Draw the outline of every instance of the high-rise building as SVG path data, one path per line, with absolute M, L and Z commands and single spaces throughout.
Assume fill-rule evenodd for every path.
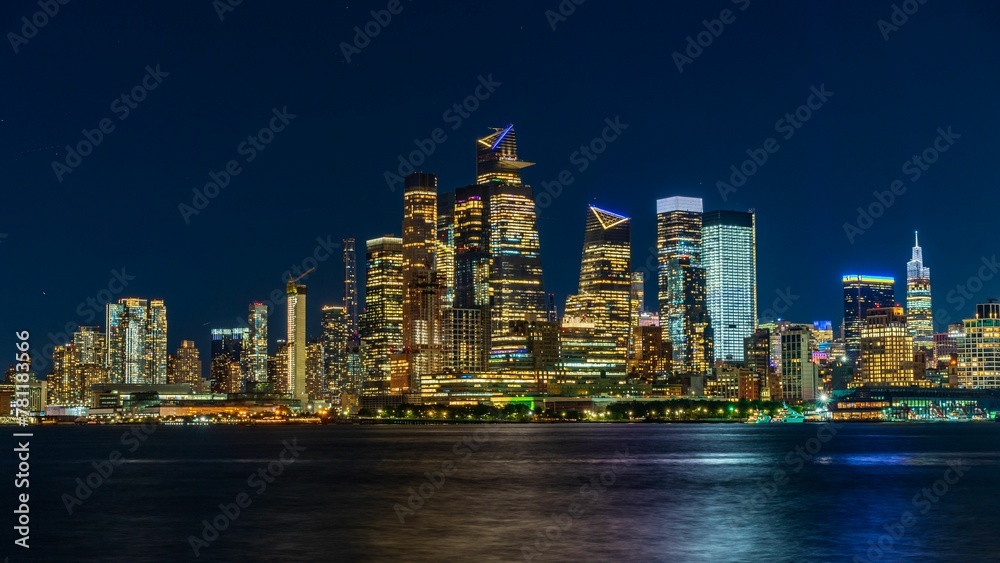
M 52 365 L 51 370 L 46 379 L 48 404 L 59 405 L 85 405 L 86 393 L 79 368 L 77 351 L 71 342 L 63 345 L 59 345 L 54 348 L 52 354 Z
M 911 260 L 907 262 L 907 287 L 906 302 L 907 324 L 915 346 L 928 351 L 933 350 L 933 337 L 934 333 L 930 277 L 930 268 L 924 267 L 922 249 L 919 245 L 918 235 L 915 231 L 915 243 L 912 251 Z
M 268 357 L 268 384 L 274 393 L 286 394 L 290 393 L 289 384 L 289 360 L 288 362 L 289 346 L 286 340 L 279 339 L 277 342 L 277 349 L 275 355 Z
M 247 376 L 256 385 L 261 385 L 267 382 L 268 364 L 268 322 L 269 310 L 266 304 L 259 302 L 253 302 L 249 307 L 247 340 L 244 344 L 244 352 L 247 358 Z
M 669 343 L 665 342 L 658 317 L 655 313 L 642 312 L 633 330 L 634 351 L 629 366 L 629 372 L 654 381 L 657 376 L 671 369 Z
M 404 289 L 403 312 L 403 343 L 405 358 L 396 364 L 406 368 L 407 373 L 393 373 L 393 377 L 401 382 L 396 386 L 405 392 L 411 390 L 419 394 L 419 378 L 442 371 L 442 353 L 441 310 L 443 286 L 436 270 L 437 230 L 437 178 L 433 174 L 413 173 L 405 178 L 403 230 L 403 273 Z
M 874 307 L 867 311 L 864 325 L 861 326 L 860 348 L 857 377 L 855 383 L 862 386 L 884 387 L 889 386 L 910 386 L 916 383 L 914 364 L 913 339 L 908 330 L 907 319 L 902 307 Z
M 624 372 L 626 367 L 632 315 L 631 297 L 632 289 L 631 254 L 631 226 L 628 218 L 590 205 L 587 216 L 578 294 L 568 297 L 565 316 L 592 323 L 594 334 L 603 340 L 613 342 L 615 366 L 608 371 Z
M 308 396 L 310 400 L 326 400 L 329 395 L 329 389 L 327 386 L 327 377 L 324 366 L 324 348 L 323 343 L 320 339 L 310 338 L 306 346 L 305 376 L 306 390 Z
M 513 124 L 502 128 L 493 128 L 493 133 L 477 140 L 477 164 L 476 168 L 477 178 L 477 184 L 498 183 L 512 185 L 522 185 L 520 170 L 533 165 L 535 163 L 519 160 L 517 153 L 516 135 Z
M 800 401 L 807 402 L 816 400 L 819 388 L 818 381 L 818 368 L 811 360 L 810 337 L 809 327 L 805 325 L 793 325 L 780 335 L 781 345 L 781 375 L 782 399 L 790 401 Z
M 963 320 L 963 330 L 957 337 L 958 358 L 957 375 L 958 385 L 968 389 L 1000 389 L 1000 304 L 990 300 L 990 302 L 977 305 L 976 318 Z
M 190 384 L 195 391 L 200 391 L 202 386 L 202 363 L 198 349 L 195 345 L 194 341 L 184 340 L 172 358 L 173 368 L 171 372 L 171 384 Z
M 244 367 L 247 356 L 249 333 L 249 328 L 211 329 L 211 352 L 210 371 L 213 392 L 222 393 L 240 393 L 243 389 Z
M 443 312 L 444 360 L 443 368 L 444 372 L 457 374 L 468 373 L 481 373 L 487 371 L 487 362 L 484 332 L 484 325 L 481 318 L 483 313 L 482 309 L 469 309 L 447 308 Z
M 449 307 L 453 306 L 455 295 L 455 223 L 454 219 L 455 197 L 455 192 L 438 193 L 437 208 L 437 234 L 436 267 L 442 286 L 442 307 Z
M 167 359 L 168 355 L 166 347 L 167 331 L 166 309 L 162 300 L 150 300 L 134 298 L 122 298 L 116 303 L 108 303 L 106 307 L 107 335 L 106 364 L 108 368 L 110 381 L 116 384 L 165 384 L 167 380 Z
M 644 301 L 644 272 L 640 271 L 632 272 L 630 288 L 630 314 L 629 333 L 630 337 L 629 342 L 628 358 L 631 360 L 635 357 L 636 351 L 636 337 L 641 315 L 645 312 Z
M 345 279 L 344 300 L 351 338 L 356 340 L 359 332 L 359 301 L 358 296 L 357 271 L 356 242 L 354 238 L 347 238 L 343 240 L 344 248 Z
M 402 271 L 403 257 L 402 239 L 387 235 L 379 238 L 368 240 L 366 246 L 365 308 L 361 321 L 361 333 L 366 345 L 365 364 L 366 377 L 384 384 L 384 390 L 388 390 L 390 374 L 390 357 L 402 350 L 403 300 L 403 275 Z
M 306 409 L 309 397 L 306 387 L 306 348 L 307 344 L 306 331 L 306 286 L 290 280 L 286 285 L 287 307 L 287 326 L 288 392 L 292 394 L 292 398 L 300 400 L 301 408 Z
M 894 279 L 890 277 L 863 275 L 846 275 L 842 277 L 844 301 L 844 315 L 843 328 L 847 355 L 850 363 L 856 363 L 860 353 L 860 346 L 861 328 L 868 310 L 875 307 L 891 307 L 895 306 L 894 291 Z
M 349 386 L 349 351 L 351 343 L 350 319 L 345 306 L 338 306 L 328 305 L 322 307 L 321 312 L 322 316 L 321 323 L 323 355 L 323 372 L 328 381 L 324 384 L 331 390 L 339 390 Z
M 711 320 L 714 359 L 739 362 L 744 358 L 744 341 L 757 327 L 756 241 L 755 212 L 721 211 L 702 213 L 702 246 L 701 261 L 706 273 L 706 298 L 708 315 Z
M 671 343 L 675 371 L 694 373 L 707 373 L 712 364 L 712 329 L 706 306 L 706 275 L 701 263 L 702 243 L 702 202 L 700 198 L 680 197 L 671 197 L 657 200 L 658 295 L 660 320 L 665 336 Z

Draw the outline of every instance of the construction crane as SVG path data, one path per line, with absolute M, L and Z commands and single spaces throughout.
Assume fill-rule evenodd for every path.
M 293 279 L 291 273 L 288 274 L 289 280 L 288 278 L 288 283 L 293 284 L 297 283 L 300 280 L 305 277 L 317 268 L 314 267 L 309 269 L 297 277 Z

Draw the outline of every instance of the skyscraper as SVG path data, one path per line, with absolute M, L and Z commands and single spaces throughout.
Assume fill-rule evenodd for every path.
M 455 293 L 452 306 L 460 309 L 476 309 L 480 311 L 479 320 L 483 325 L 482 333 L 486 350 L 490 347 L 489 321 L 490 303 L 490 257 L 488 248 L 486 207 L 487 201 L 487 190 L 485 186 L 474 185 L 456 189 L 454 206 L 455 284 Z
M 249 323 L 247 340 L 245 344 L 247 357 L 247 374 L 251 381 L 259 385 L 267 382 L 268 340 L 268 306 L 260 302 L 250 303 L 248 317 Z
M 243 389 L 243 367 L 247 358 L 249 332 L 249 328 L 211 329 L 211 353 L 210 374 L 213 382 L 212 391 L 219 393 L 240 393 Z
M 403 256 L 402 239 L 388 235 L 366 241 L 366 266 L 365 307 L 361 322 L 361 331 L 367 350 L 365 361 L 366 378 L 375 383 L 374 387 L 388 391 L 390 372 L 390 357 L 402 350 L 403 301 L 403 277 L 402 270 Z
M 477 140 L 477 184 L 498 183 L 512 185 L 521 185 L 522 181 L 520 171 L 535 163 L 519 160 L 517 154 L 516 135 L 513 124 L 506 127 L 493 128 L 493 133 Z
M 357 279 L 357 273 L 356 242 L 354 238 L 347 238 L 343 240 L 344 248 L 345 280 L 344 300 L 351 338 L 355 340 L 359 332 L 359 305 Z
M 442 286 L 442 307 L 452 307 L 455 295 L 455 225 L 454 218 L 455 192 L 438 193 L 437 208 L 437 234 L 436 267 Z
M 400 383 L 399 388 L 419 393 L 419 379 L 423 376 L 442 372 L 442 342 L 441 323 L 442 287 L 436 270 L 437 232 L 437 178 L 433 174 L 413 173 L 405 178 L 403 232 L 402 236 L 404 297 L 403 302 L 403 345 L 406 356 L 406 365 L 408 369 L 409 383 Z M 404 374 L 392 374 L 397 378 Z
M 336 306 L 328 305 L 322 307 L 321 312 L 322 316 L 321 323 L 323 355 L 323 370 L 330 389 L 341 389 L 348 385 L 348 355 L 351 337 L 350 328 L 350 320 L 345 306 Z
M 863 275 L 844 275 L 842 279 L 844 295 L 844 316 L 843 327 L 848 359 L 852 364 L 856 363 L 860 353 L 860 346 L 861 328 L 868 310 L 875 307 L 891 307 L 895 306 L 894 293 L 894 279 L 890 277 Z
M 629 218 L 590 206 L 587 216 L 578 295 L 568 297 L 565 316 L 593 323 L 594 334 L 610 339 L 614 346 L 613 363 L 617 364 L 608 371 L 624 372 L 626 367 L 632 315 L 631 299 L 632 287 L 631 256 L 631 227 Z
M 879 387 L 890 386 L 908 386 L 916 384 L 914 365 L 913 339 L 908 330 L 907 319 L 902 307 L 871 307 L 866 314 L 865 322 L 861 328 L 857 384 Z
M 108 366 L 110 382 L 117 384 L 166 384 L 166 379 L 168 353 L 166 347 L 167 331 L 166 310 L 162 300 L 148 300 L 136 298 L 122 298 L 116 303 L 108 303 L 106 307 L 107 341 L 106 365 Z
M 481 309 L 468 309 L 446 308 L 443 313 L 444 357 L 443 368 L 446 373 L 478 373 L 485 372 L 487 368 L 487 361 Z
M 963 320 L 964 330 L 957 336 L 958 360 L 957 384 L 968 389 L 1000 389 L 1000 304 L 990 300 L 990 302 L 977 305 L 976 318 Z
M 714 360 L 742 361 L 744 356 L 744 340 L 752 334 L 757 325 L 756 243 L 755 212 L 713 211 L 702 214 L 702 263 L 706 272 L 706 297 L 708 314 L 712 324 Z
M 306 348 L 307 344 L 306 333 L 306 286 L 290 280 L 286 285 L 287 305 L 287 324 L 288 392 L 292 394 L 292 398 L 298 399 L 302 408 L 306 409 L 309 398 L 306 386 Z
M 915 242 L 912 252 L 911 260 L 907 262 L 907 291 L 906 300 L 908 328 L 916 346 L 925 350 L 932 350 L 934 329 L 931 295 L 930 268 L 924 267 L 922 249 L 919 245 L 918 235 L 915 231 Z
M 195 391 L 200 391 L 202 383 L 202 363 L 198 349 L 195 345 L 194 341 L 184 340 L 172 358 L 173 366 L 170 383 L 175 384 L 190 384 Z
M 780 351 L 782 399 L 793 401 L 812 401 L 816 399 L 818 388 L 818 368 L 811 360 L 810 337 L 809 327 L 805 325 L 793 325 L 780 335 Z
M 324 363 L 324 352 L 323 343 L 318 339 L 314 338 L 310 338 L 306 346 L 305 376 L 306 388 L 306 392 L 310 400 L 324 400 L 328 397 L 329 389 L 327 385 L 328 378 L 325 372 Z
M 713 355 L 711 351 L 712 331 L 706 306 L 706 275 L 701 263 L 702 249 L 702 202 L 700 198 L 680 197 L 672 197 L 657 200 L 658 300 L 661 326 L 672 345 L 674 370 L 705 374 L 709 369 Z

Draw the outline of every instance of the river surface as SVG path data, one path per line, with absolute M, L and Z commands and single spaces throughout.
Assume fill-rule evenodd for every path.
M 146 427 L 107 426 L 34 428 L 30 446 L 30 550 L 15 547 L 10 535 L 2 551 L 12 561 L 530 561 L 1000 561 L 1000 424 L 941 424 L 918 425 L 562 424 L 420 426 Z M 8 474 L 4 505 L 9 535 L 14 522 L 16 455 L 8 427 L 2 465 Z

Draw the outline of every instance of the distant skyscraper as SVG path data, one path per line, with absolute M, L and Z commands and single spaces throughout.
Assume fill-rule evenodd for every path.
M 534 163 L 519 160 L 517 154 L 516 134 L 512 124 L 506 127 L 493 128 L 494 133 L 477 140 L 477 184 L 499 183 L 511 185 L 521 185 L 522 181 L 520 171 L 524 168 L 534 165 Z
M 488 349 L 490 345 L 489 337 L 490 287 L 490 256 L 488 247 L 486 206 L 488 189 L 484 186 L 473 185 L 456 190 L 454 207 L 455 275 L 455 293 L 452 306 L 461 309 L 477 309 L 481 311 L 480 320 L 483 325 L 484 346 Z
M 170 383 L 177 384 L 190 384 L 195 391 L 200 391 L 202 384 L 202 363 L 198 349 L 195 345 L 194 341 L 184 340 L 173 358 L 173 368 Z
M 782 399 L 792 401 L 815 401 L 818 391 L 818 367 L 811 361 L 810 336 L 809 326 L 803 325 L 793 325 L 780 335 L 780 350 Z
M 1000 303 L 991 302 L 977 305 L 976 318 L 963 320 L 963 331 L 957 335 L 958 362 L 957 371 L 958 385 L 968 389 L 1000 389 Z
M 366 276 L 365 307 L 361 325 L 362 336 L 366 344 L 367 352 L 365 360 L 366 377 L 384 385 L 384 390 L 388 390 L 390 371 L 390 356 L 401 351 L 402 346 L 403 302 L 403 275 L 402 271 L 403 257 L 402 239 L 388 235 L 379 238 L 368 240 L 366 244 Z
M 243 390 L 243 367 L 247 354 L 249 334 L 249 328 L 211 329 L 211 361 L 210 368 L 214 392 L 223 393 L 237 393 Z
M 705 273 L 701 265 L 702 241 L 702 202 L 700 198 L 680 197 L 671 197 L 657 200 L 658 295 L 660 323 L 664 330 L 664 335 L 672 344 L 673 364 L 675 371 L 706 373 L 711 365 L 711 328 L 706 306 Z
M 756 243 L 755 212 L 713 211 L 702 214 L 702 261 L 706 274 L 706 293 L 707 309 L 712 328 L 714 359 L 741 362 L 744 357 L 744 340 L 753 334 L 757 324 Z
M 263 384 L 267 382 L 268 340 L 268 306 L 260 302 L 250 303 L 248 317 L 249 323 L 247 341 L 244 346 L 247 357 L 247 376 L 256 384 Z
M 321 312 L 322 316 L 321 323 L 324 373 L 328 381 L 327 386 L 331 389 L 342 389 L 348 384 L 348 353 L 351 342 L 350 321 L 345 306 L 322 306 Z
M 343 240 L 344 248 L 345 280 L 345 297 L 344 301 L 349 324 L 350 336 L 355 339 L 359 332 L 359 306 L 357 276 L 357 263 L 355 243 L 355 238 L 348 238 Z
M 845 275 L 842 279 L 844 295 L 844 319 L 843 324 L 847 355 L 849 360 L 852 364 L 856 363 L 860 353 L 860 346 L 861 328 L 868 310 L 875 307 L 891 307 L 895 306 L 894 291 L 894 279 L 890 277 L 862 275 Z
M 874 307 L 867 311 L 865 321 L 861 329 L 857 384 L 877 387 L 894 386 L 910 386 L 915 384 L 913 339 L 907 328 L 907 319 L 902 307 Z
M 309 398 L 306 386 L 306 348 L 307 344 L 306 331 L 306 286 L 290 281 L 286 284 L 287 305 L 288 373 L 288 389 L 294 399 L 299 399 L 302 408 L 306 409 Z
M 324 367 L 324 351 L 322 342 L 318 339 L 310 338 L 306 346 L 305 378 L 307 395 L 312 400 L 325 400 L 328 396 L 329 389 L 326 384 L 327 380 Z
M 487 361 L 481 309 L 468 309 L 446 308 L 443 312 L 444 356 L 444 371 L 448 373 L 480 373 L 487 371 Z
M 437 234 L 436 267 L 442 286 L 442 307 L 452 307 L 455 295 L 455 223 L 454 218 L 455 192 L 438 193 L 437 208 Z
M 406 363 L 409 373 L 409 383 L 400 383 L 399 388 L 419 393 L 420 389 L 419 381 L 421 377 L 442 372 L 442 356 L 441 309 L 443 288 L 436 269 L 437 231 L 437 178 L 433 174 L 415 173 L 405 178 L 403 230 L 403 266 L 404 295 L 403 310 L 403 346 L 407 356 Z M 395 377 L 404 375 L 393 373 Z
M 933 350 L 933 337 L 934 331 L 931 295 L 930 268 L 924 267 L 922 249 L 919 245 L 918 236 L 915 232 L 915 244 L 912 250 L 911 260 L 907 262 L 907 291 L 906 300 L 908 328 L 916 346 L 926 350 Z
M 289 363 L 288 359 L 289 349 L 288 343 L 284 340 L 279 339 L 277 342 L 277 349 L 275 355 L 268 357 L 268 384 L 272 388 L 273 392 L 285 394 L 290 393 L 289 384 Z
M 149 300 L 134 298 L 124 298 L 115 303 L 109 303 L 106 307 L 107 331 L 107 359 L 110 381 L 117 384 L 166 384 L 167 354 L 166 345 L 167 331 L 166 310 L 162 300 Z
M 631 257 L 631 226 L 629 218 L 592 206 L 588 207 L 578 295 L 568 297 L 565 316 L 593 323 L 595 334 L 603 338 L 610 338 L 615 348 L 612 361 L 616 366 L 608 370 L 624 372 L 626 367 L 632 315 L 631 298 L 632 286 Z

